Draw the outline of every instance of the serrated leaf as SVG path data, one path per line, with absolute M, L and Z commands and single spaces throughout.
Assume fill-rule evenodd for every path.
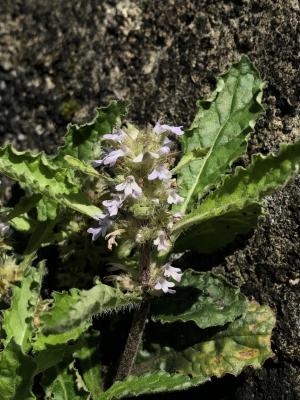
M 9 343 L 13 338 L 15 342 L 25 354 L 30 349 L 31 345 L 31 337 L 34 329 L 33 322 L 39 298 L 42 281 L 44 273 L 44 266 L 41 262 L 38 268 L 30 268 L 26 275 L 23 278 L 21 284 L 15 284 L 11 287 L 13 293 L 10 308 L 4 311 L 4 315 L 2 327 L 5 330 L 6 334 L 5 344 Z
M 0 388 L 1 400 L 34 400 L 35 398 L 31 390 L 36 366 L 31 357 L 23 354 L 20 346 L 19 346 L 12 340 L 0 354 Z
M 180 208 L 181 212 L 185 213 L 193 208 L 206 191 L 219 183 L 223 174 L 227 172 L 232 162 L 244 154 L 246 150 L 248 134 L 253 130 L 256 120 L 263 111 L 261 104 L 262 91 L 264 84 L 255 68 L 246 56 L 242 56 L 241 60 L 237 63 L 232 65 L 228 72 L 219 78 L 216 89 L 210 100 L 197 102 L 198 110 L 191 127 L 182 138 L 183 152 L 185 157 L 196 149 L 209 149 L 205 156 L 192 161 L 185 167 L 180 169 L 178 176 L 178 185 L 181 189 L 181 194 L 185 199 Z
M 83 290 L 73 289 L 68 293 L 52 293 L 55 300 L 54 307 L 41 316 L 42 334 L 37 337 L 34 347 L 37 350 L 44 348 L 45 344 L 58 344 L 68 340 L 78 338 L 82 332 L 86 330 L 91 323 L 91 318 L 95 315 L 102 314 L 127 307 L 132 307 L 134 303 L 140 302 L 140 298 L 138 294 L 124 294 L 119 290 L 103 284 L 99 283 L 89 290 Z
M 102 212 L 99 208 L 91 204 L 87 197 L 81 192 L 79 192 L 80 188 L 70 177 L 67 169 L 57 167 L 44 153 L 33 154 L 27 151 L 20 152 L 9 146 L 0 149 L 0 172 L 10 178 L 19 182 L 23 186 L 29 189 L 36 194 L 41 194 L 55 201 L 59 204 L 62 204 L 88 216 L 92 217 Z
M 240 293 L 239 289 L 233 286 L 222 277 L 209 272 L 199 272 L 188 270 L 184 272 L 181 282 L 176 285 L 176 293 L 167 302 L 164 296 L 154 301 L 152 305 L 152 319 L 155 321 L 161 321 L 162 323 L 180 321 L 184 322 L 193 321 L 198 327 L 203 329 L 214 326 L 223 325 L 234 320 L 243 314 L 247 308 L 247 304 L 246 297 Z
M 179 251 L 186 248 L 202 252 L 208 252 L 213 248 L 214 250 L 234 240 L 237 234 L 241 233 L 245 233 L 253 227 L 252 223 L 256 221 L 255 215 L 259 212 L 259 206 L 257 203 L 264 197 L 285 184 L 299 171 L 300 153 L 300 141 L 289 145 L 282 145 L 278 155 L 271 154 L 265 157 L 259 154 L 254 156 L 250 165 L 246 168 L 238 167 L 234 175 L 225 177 L 222 186 L 207 197 L 199 207 L 193 212 L 182 218 L 173 228 L 174 238 L 181 234 L 175 246 Z M 201 239 L 208 244 L 208 249 L 203 246 Z M 231 226 L 226 235 L 226 226 Z M 213 247 L 210 247 L 209 241 L 213 241 Z
M 66 160 L 65 156 L 70 156 L 83 162 L 98 159 L 100 152 L 101 136 L 112 131 L 114 126 L 121 123 L 123 118 L 127 112 L 127 103 L 123 101 L 112 101 L 108 106 L 97 108 L 96 112 L 96 116 L 92 122 L 80 126 L 76 125 L 69 125 L 64 144 L 59 150 L 58 155 L 55 157 L 55 161 L 60 163 L 65 164 Z
M 91 321 L 81 321 L 82 323 L 77 326 L 75 326 L 62 332 L 45 333 L 44 330 L 50 329 L 60 323 L 70 311 L 71 307 L 76 304 L 80 297 L 79 294 L 79 290 L 75 289 L 71 289 L 70 293 L 66 292 L 59 293 L 57 292 L 52 292 L 53 302 L 53 307 L 45 311 L 39 316 L 40 322 L 40 329 L 36 336 L 35 340 L 32 344 L 35 351 L 44 351 L 51 346 L 53 346 L 67 343 L 71 340 L 75 340 L 79 338 L 82 333 L 91 325 Z
M 70 364 L 63 362 L 54 367 L 51 368 L 44 372 L 41 384 L 45 391 L 47 398 L 55 400 L 88 400 L 88 394 L 81 390 L 77 388 L 75 371 L 72 364 Z
M 84 336 L 81 348 L 74 353 L 74 355 L 79 361 L 80 370 L 82 375 L 82 378 L 87 388 L 91 394 L 93 400 L 98 400 L 103 391 L 102 386 L 102 378 L 100 366 L 100 351 L 99 347 L 100 337 L 99 332 L 95 331 L 90 334 Z
M 168 391 L 181 390 L 185 389 L 191 386 L 189 377 L 177 374 L 170 374 L 161 371 L 161 372 L 152 373 L 139 376 L 130 376 L 125 380 L 116 382 L 106 391 L 102 394 L 99 400 L 107 400 L 120 399 L 129 396 L 138 396 L 147 393 L 155 393 Z

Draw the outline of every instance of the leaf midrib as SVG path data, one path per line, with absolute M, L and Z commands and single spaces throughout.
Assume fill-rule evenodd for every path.
M 199 182 L 200 178 L 209 158 L 216 146 L 216 144 L 222 132 L 227 124 L 229 120 L 232 115 L 232 109 L 236 96 L 236 90 L 238 82 L 240 82 L 240 75 L 238 75 L 234 87 L 234 92 L 232 98 L 229 114 L 224 124 L 220 128 L 212 145 L 210 149 L 205 158 L 201 168 L 200 169 L 194 184 L 189 192 L 187 197 L 181 208 L 180 212 L 185 213 L 193 194 L 195 189 L 197 186 Z M 219 116 L 219 111 L 217 110 L 218 118 Z

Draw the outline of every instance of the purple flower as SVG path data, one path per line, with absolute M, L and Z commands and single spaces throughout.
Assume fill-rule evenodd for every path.
M 168 169 L 161 165 L 153 170 L 148 176 L 148 180 L 152 180 L 157 179 L 162 180 L 166 180 L 171 178 L 171 173 Z
M 119 143 L 123 143 L 122 142 L 126 136 L 126 133 L 121 129 L 119 129 L 115 130 L 114 128 L 113 133 L 109 134 L 105 134 L 103 135 L 103 139 L 111 140 Z
M 163 146 L 159 149 L 159 153 L 162 154 L 168 154 L 170 151 L 170 146 L 171 146 L 173 142 L 168 138 L 166 137 L 163 142 Z
M 165 293 L 169 293 L 172 294 L 176 293 L 176 291 L 171 289 L 170 288 L 175 286 L 174 282 L 170 282 L 163 278 L 159 278 L 155 286 L 153 287 L 157 290 L 161 290 Z
M 168 278 L 170 277 L 175 280 L 175 281 L 180 282 L 183 274 L 182 273 L 181 269 L 179 268 L 172 267 L 170 262 L 167 262 L 162 268 L 162 269 L 164 272 L 164 276 Z
M 97 217 L 99 222 L 99 226 L 98 228 L 94 228 L 92 227 L 87 230 L 87 232 L 92 234 L 92 241 L 94 241 L 100 237 L 100 236 L 105 237 L 107 231 L 111 224 L 111 222 L 108 217 L 108 215 L 102 214 L 103 218 L 100 218 L 100 216 Z
M 130 196 L 136 199 L 142 195 L 142 190 L 135 181 L 135 178 L 132 176 L 128 176 L 124 182 L 120 184 L 119 184 L 115 187 L 117 191 L 124 191 L 125 198 Z
M 102 204 L 106 207 L 108 212 L 110 216 L 114 216 L 117 215 L 118 211 L 118 210 L 121 206 L 123 202 L 124 198 L 122 195 L 114 195 L 115 197 L 114 199 L 108 200 L 103 201 Z
M 167 236 L 166 232 L 162 230 L 161 229 L 158 233 L 158 237 L 153 242 L 156 247 L 157 245 L 157 250 L 160 251 L 168 251 L 170 247 L 171 244 L 170 241 Z
M 128 150 L 127 148 L 123 146 L 121 149 L 113 150 L 106 155 L 103 159 L 97 160 L 94 161 L 94 166 L 104 165 L 108 165 L 111 167 L 115 165 L 117 161 L 118 158 L 121 157 L 125 156 L 128 152 Z
M 171 189 L 168 194 L 168 196 L 167 200 L 168 204 L 179 204 L 183 202 L 184 200 L 185 199 L 177 194 L 175 189 Z
M 178 136 L 180 136 L 184 134 L 184 132 L 181 128 L 184 126 L 174 127 L 176 126 L 170 126 L 165 124 L 161 125 L 159 121 L 158 121 L 153 129 L 156 134 L 160 134 L 169 131 L 167 132 L 171 132 L 174 134 Z

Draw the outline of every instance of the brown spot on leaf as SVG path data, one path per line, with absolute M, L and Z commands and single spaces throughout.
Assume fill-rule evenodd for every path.
M 259 355 L 259 350 L 255 349 L 248 349 L 250 350 L 246 350 L 238 352 L 239 358 L 244 359 L 250 359 L 255 357 Z

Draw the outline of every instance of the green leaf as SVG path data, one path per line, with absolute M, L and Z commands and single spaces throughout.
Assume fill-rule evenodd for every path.
M 96 400 L 101 398 L 100 396 L 103 391 L 101 384 L 102 384 L 102 379 L 100 365 L 100 356 L 99 343 L 100 337 L 99 332 L 95 331 L 93 333 L 86 335 L 83 339 L 83 343 L 80 349 L 75 352 L 74 356 L 79 360 L 79 364 L 82 375 L 83 380 L 87 388 L 91 394 L 93 400 Z
M 44 350 L 34 352 L 34 360 L 37 366 L 36 375 L 50 368 L 55 366 L 60 363 L 63 359 L 72 361 L 71 360 L 73 352 L 79 348 L 77 347 L 81 345 L 77 342 L 71 345 L 67 343 L 63 344 L 53 345 L 46 345 Z
M 33 195 L 28 197 L 26 196 L 22 197 L 9 214 L 8 213 L 7 219 L 10 220 L 20 216 L 26 213 L 30 210 L 36 206 L 36 205 L 40 200 L 42 196 L 39 194 L 35 194 Z
M 26 213 L 18 217 L 16 217 L 9 221 L 11 227 L 18 231 L 28 233 L 34 231 L 36 227 L 37 223 L 34 219 L 30 217 L 29 217 Z
M 152 373 L 139 376 L 130 376 L 125 380 L 116 382 L 106 391 L 102 395 L 98 400 L 107 400 L 120 399 L 127 396 L 138 396 L 147 393 L 155 393 L 169 391 L 182 390 L 190 387 L 190 378 L 179 374 L 170 374 L 161 371 L 161 372 Z
M 19 182 L 23 186 L 27 188 L 35 194 L 41 194 L 55 201 L 59 204 L 62 204 L 88 216 L 92 217 L 101 212 L 99 208 L 91 204 L 87 197 L 81 192 L 79 186 L 75 184 L 73 179 L 71 179 L 69 171 L 63 168 L 59 168 L 54 164 L 53 160 L 48 159 L 44 153 L 32 154 L 26 151 L 20 152 L 9 146 L 0 149 L 0 172 L 10 178 Z
M 79 325 L 66 330 L 62 332 L 57 332 L 49 333 L 48 330 L 50 330 L 61 322 L 70 311 L 71 307 L 76 304 L 80 297 L 78 289 L 71 289 L 70 294 L 66 292 L 61 293 L 55 292 L 52 293 L 53 299 L 52 307 L 45 310 L 40 316 L 40 329 L 33 343 L 32 343 L 34 351 L 45 351 L 53 346 L 67 343 L 71 340 L 75 340 L 79 338 L 82 333 L 91 325 L 91 321 L 84 321 Z
M 166 356 L 165 363 L 166 370 L 170 372 L 176 372 L 196 378 L 203 377 L 208 378 L 214 376 L 221 377 L 228 373 L 237 376 L 247 365 L 259 369 L 266 359 L 273 356 L 271 349 L 270 337 L 275 324 L 275 317 L 271 309 L 267 306 L 261 306 L 255 302 L 249 303 L 247 312 L 244 316 L 229 324 L 228 328 L 217 333 L 208 340 L 188 348 L 181 352 L 175 351 Z
M 265 306 L 261 306 L 255 302 L 250 302 L 248 305 L 245 315 L 231 323 L 224 329 L 214 334 L 204 341 L 181 351 L 172 349 L 168 347 L 154 353 L 142 352 L 140 357 L 134 368 L 137 374 L 148 372 L 148 373 L 157 374 L 159 369 L 179 378 L 185 378 L 185 388 L 200 385 L 214 377 L 221 377 L 228 373 L 237 376 L 246 366 L 251 366 L 258 369 L 266 359 L 273 356 L 271 349 L 270 337 L 275 324 L 275 318 L 273 313 L 269 307 Z M 151 388 L 147 386 L 147 382 L 144 383 L 143 393 L 151 392 Z M 139 378 L 144 380 L 144 375 L 134 377 L 130 378 L 137 382 Z M 170 385 L 169 390 L 177 390 L 177 388 Z M 128 384 L 128 390 L 127 394 L 130 394 L 130 384 Z M 166 389 L 162 388 L 158 391 L 163 391 Z
M 123 118 L 127 112 L 127 103 L 123 101 L 112 101 L 108 106 L 97 108 L 96 112 L 96 116 L 92 122 L 80 126 L 76 125 L 69 125 L 64 144 L 59 150 L 59 154 L 55 157 L 55 161 L 60 163 L 63 165 L 71 160 L 77 159 L 83 162 L 88 161 L 86 162 L 99 158 L 101 141 L 101 136 L 112 131 L 115 125 L 121 124 Z
M 223 325 L 234 320 L 245 312 L 247 307 L 247 302 L 245 296 L 240 293 L 239 289 L 235 287 L 225 280 L 222 276 L 218 276 L 209 272 L 197 272 L 190 270 L 184 272 L 181 282 L 176 285 L 176 293 L 167 302 L 165 296 L 154 301 L 152 307 L 152 319 L 164 323 L 179 321 L 185 322 L 189 321 L 193 321 L 198 327 L 203 329 L 214 326 Z
M 12 338 L 25 354 L 30 349 L 31 345 L 31 337 L 34 329 L 33 322 L 39 299 L 41 286 L 44 273 L 44 266 L 41 262 L 38 268 L 30 268 L 27 274 L 23 277 L 20 287 L 17 283 L 12 286 L 13 295 L 10 309 L 4 311 L 4 315 L 2 328 L 5 330 L 7 336 L 4 343 L 9 343 Z
M 23 354 L 20 346 L 19 346 L 12 340 L 0 354 L 0 386 L 1 400 L 34 400 L 35 398 L 31 390 L 36 367 L 31 357 Z
M 182 138 L 183 152 L 186 157 L 195 150 L 205 150 L 206 155 L 193 160 L 186 166 L 180 169 L 178 176 L 178 185 L 181 189 L 181 194 L 185 199 L 180 208 L 181 212 L 185 213 L 193 208 L 208 189 L 219 184 L 223 174 L 227 172 L 233 161 L 242 156 L 246 150 L 248 134 L 253 130 L 256 120 L 263 111 L 261 104 L 262 91 L 264 84 L 260 77 L 258 72 L 245 55 L 237 64 L 233 64 L 230 69 L 218 80 L 217 87 L 210 100 L 197 102 L 198 110 L 191 127 Z
M 257 203 L 264 197 L 285 184 L 299 171 L 300 151 L 300 141 L 289 145 L 282 145 L 278 155 L 271 154 L 265 157 L 259 154 L 254 156 L 249 167 L 245 169 L 241 167 L 237 168 L 234 175 L 225 177 L 222 186 L 207 197 L 199 207 L 193 212 L 182 218 L 173 228 L 174 237 L 176 238 L 181 234 L 175 246 L 178 251 L 186 248 L 202 252 L 209 252 L 212 248 L 215 249 L 219 248 L 233 240 L 240 233 L 245 233 L 252 228 L 259 212 L 259 206 Z M 202 239 L 204 239 L 204 244 L 208 244 L 208 248 L 203 247 Z M 213 247 L 208 243 L 213 240 Z
M 76 376 L 74 368 L 73 363 L 69 364 L 64 362 L 51 368 L 44 372 L 41 384 L 45 391 L 47 398 L 55 400 L 87 400 L 89 395 L 77 387 Z
M 56 200 L 49 198 L 44 197 L 39 200 L 39 201 L 36 206 L 37 210 L 37 219 L 40 221 L 54 220 L 57 216 L 57 213 L 59 205 Z
M 64 158 L 67 163 L 73 168 L 78 171 L 88 175 L 90 175 L 94 177 L 99 178 L 100 175 L 97 170 L 94 169 L 91 165 L 86 162 L 80 160 L 69 155 L 66 155 Z
M 70 293 L 52 293 L 55 300 L 54 307 L 41 316 L 42 329 L 41 331 L 42 335 L 39 335 L 34 346 L 35 350 L 43 349 L 46 344 L 58 344 L 68 340 L 78 338 L 91 324 L 91 319 L 94 315 L 107 313 L 111 311 L 129 307 L 141 300 L 139 294 L 124 294 L 119 290 L 104 284 L 99 283 L 89 290 L 85 290 L 71 289 Z

